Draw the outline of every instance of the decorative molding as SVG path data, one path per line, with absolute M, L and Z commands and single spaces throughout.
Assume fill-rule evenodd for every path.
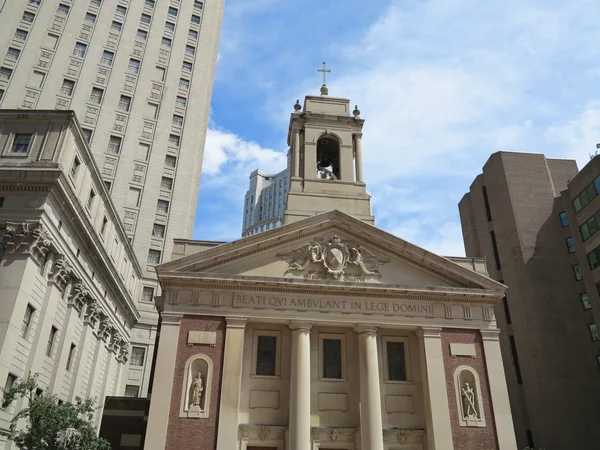
M 432 338 L 442 339 L 441 338 L 441 334 L 442 328 L 440 327 L 429 327 L 425 326 L 416 330 L 416 334 L 419 339 Z
M 54 282 L 57 287 L 60 291 L 64 291 L 69 282 L 76 278 L 74 268 L 68 259 L 63 255 L 61 255 L 55 260 L 50 273 L 49 279 Z
M 91 326 L 91 328 L 95 329 L 97 324 L 99 323 L 103 312 L 97 301 L 91 297 L 88 302 L 84 316 L 84 324 Z
M 395 444 L 406 445 L 408 444 L 410 449 L 421 449 L 427 432 L 423 429 L 417 428 L 402 428 L 392 427 L 383 430 L 383 439 L 385 443 L 395 448 Z
M 25 222 L 19 223 L 7 222 L 4 240 L 6 242 L 5 249 L 6 253 L 28 253 L 40 264 L 44 263 L 46 256 L 50 249 L 52 242 L 51 237 L 47 230 L 39 222 L 35 223 Z
M 499 341 L 500 331 L 499 329 L 480 329 L 481 336 L 483 341 Z
M 82 281 L 77 281 L 72 287 L 68 295 L 67 302 L 68 306 L 73 306 L 77 311 L 81 311 L 84 306 L 88 303 L 95 303 L 91 293 L 87 287 Z
M 311 436 L 314 446 L 311 448 L 318 449 L 322 446 L 327 448 L 329 444 L 335 443 L 336 448 L 338 447 L 350 450 L 355 450 L 355 442 L 357 433 L 357 429 L 353 427 L 311 427 Z
M 283 450 L 287 431 L 287 427 L 283 426 L 263 424 L 240 424 L 239 429 L 239 434 L 241 442 L 240 450 L 247 450 L 247 448 L 252 446 L 267 447 L 279 450 Z
M 360 244 L 356 244 L 351 241 L 342 241 L 339 236 L 334 234 L 325 244 L 318 241 L 311 242 L 291 251 L 276 254 L 289 264 L 284 274 L 309 271 L 305 276 L 311 279 L 320 279 L 331 278 L 343 281 L 363 281 L 367 278 L 380 277 L 379 266 L 386 264 L 389 260 L 381 259 Z M 353 265 L 360 270 L 352 274 L 346 270 Z M 309 270 L 316 266 L 326 270 Z
M 239 328 L 244 329 L 246 324 L 247 320 L 246 318 L 226 317 L 226 328 Z

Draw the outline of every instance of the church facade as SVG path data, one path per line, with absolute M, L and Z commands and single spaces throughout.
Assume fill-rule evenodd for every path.
M 307 96 L 303 107 L 297 104 L 291 116 L 288 142 L 290 179 L 284 226 L 228 243 L 175 240 L 173 260 L 156 268 L 164 293 L 157 303 L 162 318 L 145 449 L 292 450 L 341 449 L 350 450 L 444 450 L 459 449 L 516 450 L 516 446 L 493 306 L 504 297 L 505 286 L 488 278 L 484 259 L 441 257 L 376 228 L 362 174 L 361 143 L 363 121 L 356 107 L 351 116 L 349 100 L 329 97 L 325 85 L 321 96 Z

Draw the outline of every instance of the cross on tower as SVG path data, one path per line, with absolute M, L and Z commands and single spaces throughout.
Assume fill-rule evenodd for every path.
M 326 68 L 326 62 L 323 62 L 323 65 L 322 69 L 318 69 L 318 72 L 322 72 L 323 74 L 323 86 L 326 86 L 326 75 L 327 73 L 331 73 L 331 70 Z

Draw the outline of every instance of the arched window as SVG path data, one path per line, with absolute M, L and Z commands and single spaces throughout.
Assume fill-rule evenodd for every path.
M 317 178 L 331 180 L 336 180 L 340 179 L 340 143 L 335 137 L 326 135 L 319 138 L 317 142 Z

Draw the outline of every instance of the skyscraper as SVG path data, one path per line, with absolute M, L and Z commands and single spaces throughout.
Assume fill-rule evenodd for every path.
M 253 171 L 250 175 L 249 189 L 245 196 L 243 220 L 242 233 L 242 237 L 244 237 L 281 226 L 283 222 L 283 217 L 285 209 L 288 186 L 288 170 L 286 169 L 276 174 L 267 174 L 259 170 Z
M 76 114 L 140 263 L 144 276 L 138 303 L 141 319 L 133 336 L 133 355 L 124 384 L 138 387 L 139 395 L 147 393 L 157 320 L 153 302 L 157 287 L 154 267 L 172 253 L 172 238 L 192 237 L 195 212 L 223 8 L 223 0 L 205 2 L 197 0 L 144 1 L 114 0 L 26 0 L 0 3 L 0 108 L 73 110 Z
M 574 160 L 550 159 L 540 154 L 497 152 L 490 157 L 459 204 L 459 208 L 467 257 L 487 257 L 490 277 L 508 286 L 507 296 L 495 308 L 498 325 L 501 330 L 501 346 L 518 444 L 518 448 L 531 447 L 555 450 L 570 448 L 595 448 L 600 438 L 600 431 L 590 423 L 600 401 L 600 359 L 600 337 L 596 326 L 600 305 L 597 286 L 600 278 L 594 270 L 600 266 L 597 254 L 600 241 L 595 215 L 599 209 L 600 159 L 596 158 L 579 173 Z

